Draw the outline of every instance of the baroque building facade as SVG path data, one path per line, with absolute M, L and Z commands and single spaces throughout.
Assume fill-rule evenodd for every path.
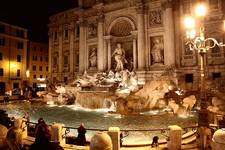
M 115 58 L 113 54 L 119 42 L 125 52 L 126 61 L 123 67 L 135 71 L 138 76 L 139 80 L 150 80 L 159 74 L 161 74 L 170 68 L 175 69 L 174 74 L 180 83 L 185 83 L 186 88 L 194 88 L 199 82 L 200 74 L 199 70 L 200 66 L 200 59 L 198 53 L 194 51 L 190 51 L 186 45 L 185 33 L 183 23 L 184 16 L 194 14 L 193 10 L 196 0 L 79 0 L 79 7 L 59 13 L 50 17 L 49 30 L 49 70 L 51 79 L 58 82 L 61 82 L 74 79 L 76 75 L 83 74 L 85 70 L 90 73 L 100 72 L 112 70 L 116 68 Z M 206 29 L 206 36 L 216 38 L 219 42 L 224 42 L 223 24 L 225 4 L 224 0 L 205 0 L 209 5 L 208 15 L 204 21 Z M 225 78 L 225 60 L 224 49 L 219 47 L 215 47 L 208 52 L 207 57 L 207 75 L 210 79 L 223 81 Z

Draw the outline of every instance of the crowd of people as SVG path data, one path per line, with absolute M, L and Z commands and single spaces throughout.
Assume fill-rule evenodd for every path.
M 24 145 L 22 141 L 22 129 L 13 126 L 8 129 L 8 132 L 4 132 L 2 130 L 3 125 L 0 124 L 0 133 L 1 131 L 0 138 L 0 150 L 63 150 L 63 148 L 59 143 L 51 141 L 51 137 L 50 126 L 46 124 L 43 118 L 38 118 L 38 122 L 35 126 L 35 130 L 34 137 L 35 135 L 35 140 L 33 144 L 29 146 Z M 86 136 L 85 135 L 87 131 L 82 122 L 81 124 L 77 130 L 78 135 L 77 136 L 74 144 L 77 145 L 84 146 L 88 144 L 86 140 Z M 159 137 L 155 136 L 151 145 L 153 147 L 157 147 L 158 145 L 158 141 Z M 3 143 L 1 146 L 1 137 L 3 133 L 6 133 L 5 138 Z M 23 118 L 30 120 L 29 119 L 29 114 L 30 113 L 26 112 Z M 120 137 L 120 144 L 122 147 L 122 140 L 124 136 L 121 132 Z M 27 124 L 29 127 L 29 122 Z

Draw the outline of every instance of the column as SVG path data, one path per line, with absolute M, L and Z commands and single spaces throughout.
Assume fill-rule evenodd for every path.
M 135 36 L 133 39 L 133 67 L 135 71 L 137 67 L 137 41 Z
M 85 33 L 86 23 L 83 19 L 81 20 L 80 21 L 80 28 L 79 43 L 79 72 L 82 73 L 85 71 L 85 46 L 86 40 L 85 36 L 86 38 Z
M 104 17 L 103 14 L 101 14 L 98 19 L 98 43 L 97 58 L 97 67 L 99 71 L 104 71 L 104 36 L 103 25 L 103 21 Z
M 104 39 L 104 64 L 103 62 L 104 66 L 104 70 L 106 70 L 108 65 L 107 60 L 107 52 L 108 54 L 107 47 L 107 41 L 108 40 Z
M 111 53 L 111 41 L 112 40 L 108 39 L 108 43 L 107 47 L 109 48 L 107 48 L 108 54 L 108 59 L 107 57 L 108 61 L 108 70 L 111 70 L 111 56 L 112 58 Z
M 53 39 L 53 34 L 51 30 L 51 28 L 48 34 L 49 38 L 49 42 L 48 55 L 48 76 L 51 80 L 52 65 L 52 49 L 53 43 L 52 45 Z
M 61 24 L 59 27 L 59 59 L 58 63 L 59 67 L 58 77 L 59 81 L 62 81 L 62 77 L 61 79 L 62 75 L 62 68 L 63 60 L 62 62 L 63 52 L 63 27 Z
M 165 36 L 164 40 L 165 44 L 164 45 L 165 65 L 175 65 L 175 54 L 174 37 L 174 23 L 172 5 L 173 0 L 161 0 L 163 11 L 163 19 L 165 32 Z
M 75 61 L 74 56 L 74 44 L 75 32 L 74 34 L 75 29 L 74 22 L 71 22 L 69 30 L 70 42 L 70 59 L 69 57 L 70 63 L 69 62 L 70 66 L 70 74 L 71 76 L 69 77 L 73 78 L 73 74 L 75 69 L 73 68 L 75 67 L 74 64 L 75 66 L 74 59 Z
M 137 35 L 138 39 L 137 39 L 138 41 L 138 70 L 144 70 L 145 68 L 145 33 L 144 28 L 145 30 L 144 25 L 144 11 L 143 4 L 139 4 L 139 6 L 137 8 L 137 23 L 138 33 L 138 37 Z

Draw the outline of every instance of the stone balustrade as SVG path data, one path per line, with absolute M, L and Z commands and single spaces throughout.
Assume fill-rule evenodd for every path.
M 181 149 L 182 139 L 182 128 L 176 125 L 173 125 L 168 127 L 168 137 L 167 146 L 168 150 L 179 150 Z M 54 123 L 54 124 L 50 126 L 51 134 L 52 135 L 51 140 L 55 142 L 60 143 L 60 145 L 64 147 L 68 147 L 69 144 L 66 144 L 65 131 L 65 129 L 64 124 L 58 123 Z M 108 132 L 104 132 L 108 134 L 111 139 L 112 145 L 113 145 L 112 150 L 120 150 L 120 128 L 118 127 L 109 127 Z M 23 133 L 23 138 L 24 140 L 28 138 L 28 128 L 26 120 L 20 118 L 15 120 L 15 126 L 22 129 Z M 84 146 L 83 149 L 90 149 L 86 146 Z M 81 148 L 82 150 L 82 146 L 79 146 L 79 150 Z M 92 145 L 94 144 L 92 143 L 91 143 Z M 74 146 L 69 146 L 72 147 Z

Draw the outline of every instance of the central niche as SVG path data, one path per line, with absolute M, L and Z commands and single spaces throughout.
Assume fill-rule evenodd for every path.
M 121 20 L 123 19 L 119 20 L 118 20 L 111 29 L 110 34 L 110 35 L 118 37 L 122 37 L 131 35 L 131 31 L 133 30 L 131 24 L 126 20 Z
M 124 69 L 127 69 L 132 70 L 133 68 L 133 38 L 131 33 L 135 30 L 134 23 L 133 25 L 132 21 L 127 18 L 123 17 L 125 18 L 117 18 L 117 19 L 113 21 L 110 32 L 109 33 L 112 37 L 113 38 L 112 41 L 113 41 L 111 46 L 112 52 L 111 50 L 112 55 L 117 47 L 116 46 L 118 43 L 121 44 L 122 49 L 124 49 L 125 53 L 124 65 Z M 115 69 L 117 64 L 115 60 L 115 57 L 112 57 L 112 63 L 111 61 L 112 67 L 112 69 Z

